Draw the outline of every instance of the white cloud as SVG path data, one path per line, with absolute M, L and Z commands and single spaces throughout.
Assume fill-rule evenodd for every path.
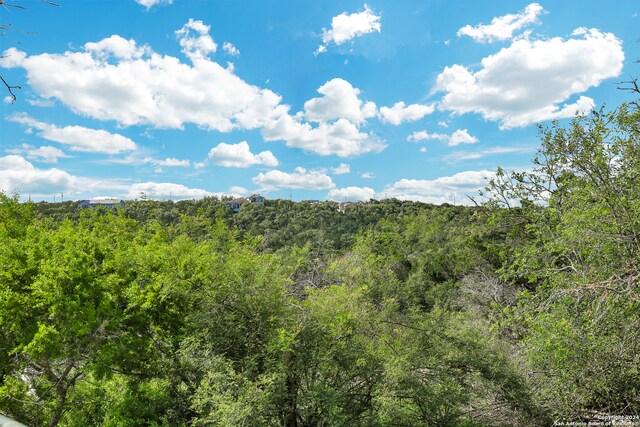
M 316 50 L 316 54 L 326 51 L 327 45 L 333 43 L 336 45 L 340 45 L 355 38 L 369 33 L 381 31 L 380 16 L 375 14 L 366 3 L 363 12 L 348 14 L 345 12 L 332 18 L 331 29 L 323 29 L 322 39 L 324 44 L 319 46 L 318 50 Z
M 236 56 L 240 54 L 240 52 L 232 43 L 228 42 L 224 42 L 223 45 L 223 50 L 228 54 L 234 56 Z
M 183 27 L 175 32 L 175 34 L 182 48 L 183 53 L 194 62 L 207 58 L 210 53 L 214 53 L 217 49 L 217 45 L 209 34 L 210 26 L 205 24 L 200 20 L 195 20 L 191 18 Z
M 479 25 L 474 27 L 467 25 L 459 29 L 457 33 L 458 36 L 468 36 L 479 42 L 493 42 L 497 40 L 507 40 L 512 38 L 515 32 L 527 26 L 538 22 L 538 16 L 545 11 L 539 3 L 531 3 L 522 11 L 516 14 L 509 14 L 499 17 L 493 18 L 490 25 Z
M 185 159 L 182 160 L 174 158 L 167 158 L 163 160 L 153 160 L 154 163 L 160 166 L 171 167 L 189 167 L 190 165 L 190 161 Z
M 361 132 L 357 126 L 345 119 L 340 119 L 333 123 L 321 123 L 315 128 L 308 123 L 303 123 L 297 118 L 286 114 L 267 124 L 262 131 L 263 138 L 267 141 L 284 140 L 287 146 L 298 148 L 321 155 L 335 155 L 339 157 L 349 157 L 365 153 L 382 151 L 386 145 L 379 141 L 375 136 Z
M 416 131 L 407 137 L 407 141 L 417 142 L 418 141 L 435 139 L 436 140 L 447 140 L 448 135 L 439 133 L 430 133 L 426 131 Z
M 304 107 L 305 111 L 304 115 L 307 120 L 317 122 L 323 122 L 344 118 L 355 124 L 363 123 L 367 118 L 374 117 L 376 113 L 376 105 L 372 102 L 363 103 L 358 97 L 360 93 L 359 89 L 353 87 L 348 81 L 338 78 L 334 78 L 321 86 L 317 91 L 324 97 L 314 98 L 305 102 Z
M 190 188 L 180 184 L 168 183 L 144 182 L 146 183 L 136 183 L 130 186 L 127 195 L 127 197 L 132 199 L 139 198 L 143 192 L 145 196 L 154 199 L 158 199 L 167 198 L 180 200 L 185 199 L 200 199 L 209 196 L 216 196 L 220 197 L 223 193 L 213 193 L 203 189 L 194 188 Z
M 372 179 L 376 176 L 372 173 L 370 172 L 364 172 L 360 174 L 360 178 L 365 179 Z
M 340 201 L 367 201 L 375 197 L 375 191 L 368 187 L 358 187 L 352 186 L 347 188 L 334 189 L 330 190 L 326 198 L 329 200 Z
M 365 103 L 358 98 L 360 91 L 345 80 L 337 78 L 324 83 L 318 90 L 323 96 L 309 100 L 304 105 L 305 110 L 293 116 L 286 111 L 265 124 L 262 129 L 263 138 L 267 141 L 282 140 L 290 147 L 298 148 L 321 155 L 335 155 L 341 157 L 348 157 L 370 152 L 379 152 L 386 146 L 373 135 L 360 131 L 360 127 L 368 118 L 376 115 L 376 107 L 374 103 L 370 102 Z M 319 122 L 314 128 L 310 123 L 301 121 L 303 117 L 310 121 Z
M 8 117 L 8 120 L 38 129 L 40 137 L 47 140 L 64 144 L 69 146 L 72 151 L 110 154 L 114 154 L 137 149 L 136 144 L 130 139 L 119 134 L 113 134 L 103 130 L 92 129 L 80 126 L 73 126 L 59 127 L 55 125 L 41 122 L 29 116 L 25 113 L 17 113 Z
M 207 56 L 214 51 L 215 42 L 208 35 L 209 27 L 202 22 L 191 19 L 176 35 L 191 63 L 183 63 L 179 58 L 156 53 L 149 46 L 139 46 L 135 41 L 113 36 L 94 43 L 87 43 L 81 51 L 69 51 L 62 54 L 44 54 L 29 56 L 13 48 L 4 52 L 8 57 L 0 58 L 0 66 L 25 68 L 29 84 L 42 100 L 56 99 L 76 113 L 100 120 L 115 120 L 119 126 L 148 125 L 162 129 L 181 128 L 188 122 L 207 130 L 228 132 L 238 129 L 260 129 L 265 141 L 282 140 L 289 146 L 322 155 L 352 156 L 370 152 L 379 152 L 386 146 L 373 135 L 360 131 L 359 127 L 367 118 L 375 116 L 375 104 L 362 102 L 358 98 L 359 91 L 344 80 L 333 80 L 324 85 L 325 95 L 309 101 L 307 112 L 310 118 L 319 122 L 313 125 L 305 121 L 305 112 L 291 115 L 289 106 L 281 103 L 282 99 L 278 94 L 249 84 Z M 346 99 L 338 95 L 348 95 L 351 90 L 351 96 Z
M 451 176 L 445 176 L 430 180 L 402 179 L 386 187 L 384 191 L 387 196 L 405 200 L 411 200 L 437 204 L 446 203 L 467 204 L 472 204 L 468 196 L 477 196 L 479 191 L 483 189 L 491 178 L 495 177 L 495 172 L 484 170 L 479 171 L 468 171 L 457 173 Z
M 462 144 L 470 144 L 477 143 L 478 139 L 474 136 L 470 135 L 467 129 L 458 129 L 450 135 L 439 133 L 429 133 L 426 131 L 416 131 L 407 137 L 407 141 L 413 141 L 415 142 L 423 140 L 438 140 L 446 142 L 448 146 L 454 146 Z
M 147 10 L 154 6 L 155 5 L 168 4 L 172 4 L 173 0 L 135 0 L 136 2 L 137 3 L 147 8 Z
M 22 195 L 43 196 L 57 195 L 63 192 L 66 196 L 108 191 L 116 192 L 125 191 L 130 185 L 118 180 L 94 179 L 90 178 L 73 176 L 65 171 L 56 168 L 42 169 L 36 167 L 22 156 L 10 155 L 0 158 L 0 191 L 10 192 L 17 191 Z
M 339 175 L 346 174 L 350 173 L 350 164 L 340 163 L 339 167 L 331 168 L 331 172 L 335 175 Z
M 26 99 L 26 102 L 30 105 L 40 107 L 51 107 L 55 105 L 55 104 L 52 100 L 36 99 Z
M 437 78 L 436 89 L 445 93 L 438 107 L 459 114 L 473 112 L 481 114 L 485 119 L 501 122 L 501 128 L 519 127 L 546 120 L 570 117 L 579 112 L 589 111 L 595 105 L 592 99 L 582 96 L 575 103 L 564 104 L 569 98 L 599 84 L 606 79 L 620 75 L 624 58 L 621 41 L 610 33 L 603 33 L 596 29 L 578 28 L 573 34 L 573 38 L 566 40 L 561 38 L 533 41 L 522 39 L 516 41 L 510 46 L 482 60 L 482 68 L 475 73 L 460 64 L 447 67 Z
M 71 157 L 58 148 L 50 146 L 45 146 L 35 147 L 24 143 L 21 147 L 5 150 L 9 153 L 18 155 L 25 154 L 28 159 L 45 163 L 57 163 L 59 158 L 67 158 Z
M 442 158 L 446 161 L 452 163 L 468 160 L 475 160 L 494 155 L 520 153 L 529 153 L 534 151 L 533 147 L 522 146 L 510 147 L 502 147 L 499 146 L 477 151 L 457 151 L 447 154 Z
M 433 112 L 435 108 L 434 104 L 427 105 L 419 104 L 412 104 L 407 106 L 404 102 L 398 102 L 392 107 L 380 107 L 380 114 L 384 123 L 389 123 L 393 125 L 400 125 L 402 122 L 419 120 Z
M 16 155 L 8 155 L 10 156 L 0 157 L 0 190 L 7 192 L 17 191 L 23 194 L 35 193 L 36 194 L 65 192 L 76 185 L 77 179 L 66 172 L 56 168 L 46 169 L 39 169 L 35 167 L 23 157 Z
M 56 99 L 76 113 L 101 120 L 115 120 L 120 126 L 151 125 L 157 128 L 182 128 L 185 123 L 192 123 L 203 128 L 225 132 L 235 129 L 255 129 L 287 112 L 287 107 L 280 105 L 281 97 L 273 92 L 248 84 L 227 68 L 206 57 L 214 48 L 215 43 L 206 33 L 209 28 L 200 21 L 190 20 L 178 33 L 179 41 L 192 64 L 184 63 L 176 57 L 155 53 L 147 46 L 139 47 L 134 40 L 126 40 L 119 36 L 113 36 L 94 43 L 87 43 L 81 51 L 68 51 L 62 54 L 44 54 L 29 56 L 13 48 L 8 49 L 0 60 L 0 66 L 25 68 L 29 85 L 43 99 Z
M 151 52 L 150 48 L 146 46 L 139 47 L 134 40 L 128 40 L 118 35 L 113 35 L 98 42 L 89 42 L 84 45 L 85 50 L 95 56 L 104 60 L 106 60 L 111 56 L 118 59 L 125 59 L 127 60 L 138 59 Z
M 186 159 L 178 159 L 170 157 L 163 159 L 158 159 L 151 157 L 142 157 L 142 151 L 128 155 L 123 158 L 111 158 L 105 161 L 108 163 L 122 164 L 139 166 L 140 165 L 149 164 L 160 167 L 191 167 L 191 162 Z
M 255 184 L 259 185 L 262 190 L 276 190 L 285 188 L 290 189 L 318 190 L 334 188 L 335 185 L 330 177 L 321 171 L 308 171 L 301 167 L 297 167 L 293 173 L 288 173 L 277 170 L 273 170 L 265 173 L 261 173 L 252 179 Z
M 466 129 L 458 129 L 451 134 L 447 143 L 450 146 L 456 146 L 460 144 L 473 144 L 478 142 L 478 139 L 474 136 L 470 135 Z
M 276 167 L 279 163 L 271 151 L 266 151 L 256 154 L 251 153 L 249 145 L 245 140 L 237 144 L 227 144 L 223 142 L 211 149 L 208 155 L 208 159 L 219 165 L 226 167 L 230 167 L 245 168 L 254 165 L 263 165 L 271 167 Z
M 249 191 L 248 189 L 240 186 L 233 186 L 229 188 L 229 193 L 235 197 L 240 197 L 250 192 Z

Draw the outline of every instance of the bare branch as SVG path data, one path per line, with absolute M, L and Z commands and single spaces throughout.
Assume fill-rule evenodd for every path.
M 13 93 L 13 89 L 21 89 L 21 86 L 15 85 L 12 86 L 7 83 L 5 79 L 1 76 L 0 77 L 0 78 L 6 87 L 9 92 L 12 99 L 12 103 L 16 101 L 17 100 L 17 96 Z

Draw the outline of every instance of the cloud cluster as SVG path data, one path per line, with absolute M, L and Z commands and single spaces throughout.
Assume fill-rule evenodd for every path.
M 512 38 L 515 32 L 531 24 L 537 23 L 539 15 L 545 11 L 539 3 L 531 3 L 521 12 L 514 14 L 509 14 L 499 17 L 492 18 L 491 24 L 485 25 L 480 24 L 476 26 L 467 25 L 459 29 L 457 33 L 458 36 L 468 36 L 479 42 L 490 42 L 507 40 Z
M 438 108 L 460 114 L 473 112 L 480 114 L 487 120 L 500 121 L 502 129 L 525 126 L 539 121 L 571 117 L 577 112 L 591 111 L 595 102 L 590 98 L 582 96 L 573 103 L 566 103 L 571 97 L 599 84 L 606 79 L 618 76 L 622 70 L 624 58 L 621 41 L 612 34 L 593 29 L 579 28 L 573 32 L 572 37 L 566 40 L 558 37 L 547 40 L 536 40 L 520 39 L 495 54 L 482 59 L 482 68 L 475 72 L 461 65 L 448 66 L 437 76 L 436 89 L 445 93 Z
M 309 171 L 301 167 L 297 167 L 293 173 L 282 172 L 278 170 L 274 170 L 264 173 L 260 173 L 251 180 L 259 186 L 261 190 L 268 191 L 283 189 L 318 190 L 334 188 L 335 185 L 330 177 L 321 171 Z
M 248 84 L 229 69 L 206 57 L 215 50 L 215 43 L 205 32 L 209 28 L 200 21 L 191 20 L 176 34 L 191 64 L 181 62 L 178 58 L 155 53 L 147 46 L 138 46 L 134 40 L 126 40 L 116 35 L 94 43 L 87 43 L 82 51 L 28 56 L 15 48 L 8 49 L 0 60 L 0 67 L 24 67 L 30 87 L 43 99 L 56 99 L 76 113 L 101 120 L 115 120 L 120 126 L 151 125 L 159 129 L 182 128 L 185 123 L 192 123 L 205 129 L 227 132 L 236 129 L 257 129 L 273 118 L 286 113 L 286 107 L 280 105 L 281 97 L 271 91 Z
M 208 155 L 208 159 L 214 163 L 221 166 L 227 167 L 246 168 L 253 165 L 263 165 L 271 167 L 276 167 L 279 163 L 271 151 L 265 151 L 255 154 L 251 153 L 249 145 L 245 140 L 237 144 L 227 144 L 223 142 L 211 149 Z
M 71 151 L 82 152 L 87 152 L 109 154 L 116 154 L 137 149 L 137 145 L 130 139 L 122 135 L 110 133 L 106 131 L 87 128 L 80 126 L 69 126 L 61 127 L 36 120 L 24 113 L 17 113 L 8 117 L 8 120 L 26 125 L 39 131 L 39 136 L 46 140 L 60 143 L 69 146 Z
M 460 172 L 450 176 L 445 176 L 430 180 L 402 179 L 386 187 L 384 191 L 386 197 L 393 197 L 404 200 L 411 200 L 437 204 L 446 203 L 467 204 L 473 204 L 468 196 L 477 196 L 479 191 L 483 189 L 487 184 L 489 180 L 495 176 L 495 172 L 486 170 L 479 171 L 470 171 Z
M 320 45 L 314 54 L 326 52 L 328 45 L 332 43 L 336 45 L 340 45 L 357 37 L 374 32 L 381 32 L 381 26 L 380 22 L 381 16 L 375 14 L 369 6 L 365 3 L 364 11 L 350 14 L 344 12 L 339 15 L 332 18 L 331 29 L 323 29 L 322 40 L 324 44 Z
M 374 136 L 361 130 L 367 119 L 377 115 L 375 103 L 359 100 L 360 91 L 344 79 L 331 79 L 318 89 L 321 96 L 307 101 L 302 112 L 290 114 L 290 106 L 281 103 L 281 97 L 272 91 L 249 84 L 233 73 L 232 69 L 223 67 L 208 56 L 217 51 L 217 45 L 209 34 L 210 28 L 201 21 L 191 19 L 175 34 L 189 63 L 183 63 L 178 58 L 156 53 L 148 46 L 139 46 L 136 42 L 114 35 L 97 42 L 86 43 L 82 51 L 28 56 L 15 48 L 8 49 L 0 60 L 0 66 L 25 68 L 30 85 L 43 100 L 56 99 L 76 113 L 101 120 L 114 120 L 121 126 L 150 125 L 160 129 L 182 128 L 186 123 L 192 123 L 204 129 L 228 132 L 238 129 L 259 129 L 266 141 L 283 140 L 286 145 L 321 155 L 353 156 L 365 153 L 380 151 L 386 146 Z M 222 48 L 229 53 L 236 54 L 238 50 L 229 43 L 225 43 Z

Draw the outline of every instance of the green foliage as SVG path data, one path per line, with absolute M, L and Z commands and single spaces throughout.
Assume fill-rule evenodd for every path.
M 217 198 L 181 202 L 133 201 L 120 210 L 73 210 L 73 204 L 20 204 L 17 196 L 0 195 L 0 411 L 29 425 L 103 426 L 545 426 L 557 420 L 587 420 L 599 415 L 640 415 L 640 314 L 638 289 L 640 236 L 640 111 L 624 106 L 612 112 L 577 118 L 567 129 L 556 123 L 541 130 L 542 145 L 532 172 L 499 173 L 490 187 L 485 207 L 436 206 L 391 200 L 356 203 L 339 209 L 335 202 L 267 201 L 264 206 L 246 205 L 235 215 Z
M 507 311 L 503 325 L 518 338 L 539 400 L 550 412 L 566 419 L 588 419 L 596 414 L 640 415 L 637 368 L 640 318 L 638 314 L 638 281 L 640 197 L 637 190 L 640 183 L 640 111 L 624 105 L 612 112 L 596 111 L 590 117 L 577 117 L 567 129 L 556 123 L 550 128 L 541 128 L 542 145 L 533 173 L 503 174 L 494 184 L 494 203 L 521 200 L 521 207 L 496 210 L 496 223 L 500 228 L 509 223 L 509 235 L 514 244 L 503 271 L 505 279 L 524 285 L 530 290 L 520 296 L 518 305 Z

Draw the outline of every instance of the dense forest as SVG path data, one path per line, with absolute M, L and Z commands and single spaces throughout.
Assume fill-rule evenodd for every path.
M 74 203 L 19 203 L 18 195 L 0 195 L 0 412 L 30 426 L 536 426 L 640 416 L 640 111 L 634 103 L 609 111 L 596 111 L 565 126 L 556 123 L 540 128 L 540 149 L 529 172 L 501 171 L 472 207 L 385 200 L 353 204 L 340 211 L 333 202 L 266 201 L 265 206 L 246 206 L 236 215 L 215 198 L 177 202 L 145 200 L 131 201 L 122 210 L 78 210 Z

